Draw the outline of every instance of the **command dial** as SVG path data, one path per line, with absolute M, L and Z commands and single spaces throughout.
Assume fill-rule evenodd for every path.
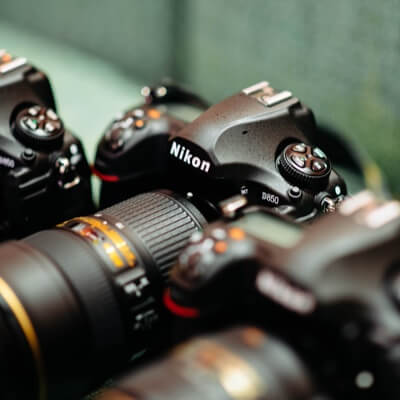
M 154 114 L 159 113 L 156 109 L 145 110 L 140 108 L 136 108 L 127 112 L 113 122 L 105 135 L 105 139 L 109 149 L 113 152 L 121 151 L 126 142 L 131 138 L 135 131 L 141 130 L 146 126 L 148 119 L 152 119 Z
M 28 146 L 40 150 L 45 150 L 57 148 L 62 145 L 64 133 L 64 127 L 62 121 L 52 109 L 36 105 L 24 109 L 18 113 L 15 122 L 15 133 L 22 142 Z
M 331 170 L 331 165 L 329 160 L 323 151 L 317 147 L 311 146 L 304 143 L 295 143 L 287 146 L 279 157 L 278 162 L 281 171 L 285 178 L 296 185 L 306 187 L 310 189 L 316 189 L 320 188 L 321 184 L 326 184 L 328 180 Z

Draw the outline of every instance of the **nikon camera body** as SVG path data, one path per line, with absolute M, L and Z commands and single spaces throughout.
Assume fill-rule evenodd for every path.
M 381 203 L 368 192 L 361 193 L 343 202 L 336 214 L 323 217 L 306 226 L 300 226 L 264 210 L 248 208 L 234 219 L 209 225 L 202 234 L 194 235 L 172 271 L 171 288 L 165 293 L 165 304 L 179 320 L 177 332 L 190 334 L 234 322 L 252 322 L 283 339 L 295 349 L 320 383 L 336 398 L 369 399 L 397 399 L 400 393 L 399 377 L 400 361 L 398 354 L 400 334 L 399 299 L 399 276 L 400 204 L 395 201 Z
M 103 206 L 115 202 L 122 196 L 128 197 L 143 189 L 167 188 L 189 196 L 193 201 L 197 199 L 205 200 L 216 207 L 220 201 L 237 194 L 243 194 L 249 203 L 273 208 L 282 215 L 290 215 L 300 221 L 313 218 L 321 212 L 334 209 L 347 193 L 345 182 L 336 172 L 327 154 L 315 143 L 319 141 L 312 112 L 288 91 L 276 91 L 266 82 L 260 82 L 209 108 L 193 121 L 186 124 L 168 114 L 168 108 L 163 110 L 158 103 L 152 103 L 153 97 L 146 98 L 146 105 L 129 111 L 111 124 L 99 144 L 95 164 L 96 173 L 103 181 Z M 165 87 L 163 92 L 167 96 L 169 88 Z
M 1 206 L 0 219 L 0 238 L 20 237 L 45 227 L 49 227 L 67 218 L 91 211 L 93 206 L 91 196 L 90 171 L 81 142 L 66 129 L 63 122 L 57 114 L 54 98 L 50 83 L 46 75 L 28 63 L 25 58 L 12 56 L 4 50 L 0 50 L 0 202 Z

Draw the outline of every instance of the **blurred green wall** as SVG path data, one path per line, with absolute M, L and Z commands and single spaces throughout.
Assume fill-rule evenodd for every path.
M 400 0 L 387 0 L 380 2 L 369 0 L 301 0 L 145 0 L 72 0 L 65 2 L 58 0 L 37 0 L 33 2 L 18 0 L 0 0 L 0 26 L 1 19 L 44 34 L 61 45 L 66 43 L 114 64 L 140 82 L 151 82 L 167 75 L 184 82 L 211 100 L 216 101 L 258 80 L 267 79 L 278 88 L 289 89 L 311 106 L 320 122 L 332 126 L 365 146 L 389 177 L 393 189 L 400 193 L 400 180 L 397 176 L 398 149 L 400 145 L 399 125 L 400 85 L 396 80 L 400 62 Z

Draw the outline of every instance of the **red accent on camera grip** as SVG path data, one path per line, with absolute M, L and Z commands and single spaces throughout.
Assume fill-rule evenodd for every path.
M 169 288 L 164 293 L 163 299 L 164 303 L 164 304 L 169 311 L 176 315 L 180 317 L 187 318 L 197 318 L 200 314 L 199 310 L 195 308 L 182 306 L 174 302 L 171 297 Z

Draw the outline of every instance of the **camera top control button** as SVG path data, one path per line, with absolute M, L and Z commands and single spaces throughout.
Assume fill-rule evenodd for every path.
M 27 59 L 22 57 L 14 57 L 6 51 L 4 49 L 0 49 L 0 76 L 11 72 L 18 69 L 19 68 L 25 66 L 27 63 Z
M 63 140 L 64 130 L 63 123 L 52 109 L 36 105 L 26 108 L 19 112 L 16 118 L 14 127 L 15 133 L 24 143 L 33 148 L 47 149 L 51 147 L 53 148 L 61 145 Z
M 113 152 L 121 151 L 125 144 L 131 137 L 135 130 L 139 130 L 143 129 L 146 125 L 146 119 L 145 111 L 141 108 L 137 109 L 131 110 L 124 114 L 117 117 L 111 125 L 108 130 L 104 136 L 106 146 Z
M 33 106 L 28 109 L 28 114 L 34 117 L 38 116 L 39 113 L 41 108 L 39 107 L 41 106 Z
M 53 123 L 49 122 L 47 122 L 45 126 L 45 130 L 49 133 L 55 132 L 53 131 L 57 128 L 56 127 Z
M 228 233 L 230 238 L 237 241 L 242 240 L 245 238 L 245 233 L 241 228 L 235 227 L 231 227 L 233 228 L 230 228 Z
M 35 152 L 31 149 L 29 148 L 25 148 L 21 155 L 21 156 L 24 161 L 28 163 L 32 163 L 35 160 L 36 156 Z
M 295 155 L 290 157 L 292 158 L 291 159 L 298 167 L 303 168 L 305 167 L 306 163 L 306 158 L 301 156 Z
M 307 149 L 305 144 L 304 143 L 300 143 L 296 145 L 293 148 L 294 151 L 301 153 L 306 153 L 306 151 Z
M 143 119 L 139 119 L 135 121 L 135 128 L 138 129 L 142 129 L 145 125 L 145 121 Z
M 134 117 L 139 118 L 143 118 L 145 114 L 144 110 L 139 108 L 138 109 L 134 109 L 132 113 Z
M 161 112 L 159 110 L 152 108 L 147 111 L 147 116 L 151 119 L 159 119 L 161 116 Z
M 319 184 L 327 182 L 331 169 L 330 163 L 324 152 L 320 149 L 304 143 L 296 143 L 286 146 L 286 147 L 278 158 L 278 165 L 283 175 L 287 180 L 300 187 L 305 186 L 311 189 L 319 187 Z
M 300 199 L 302 196 L 302 192 L 299 187 L 295 186 L 293 186 L 288 190 L 288 194 L 291 199 L 296 200 Z
M 216 242 L 213 249 L 215 253 L 221 254 L 225 253 L 228 249 L 228 243 L 225 241 L 221 241 L 223 240 Z
M 211 231 L 211 236 L 217 240 L 223 240 L 227 238 L 227 233 L 225 229 L 221 228 L 216 228 Z
M 320 149 L 321 148 L 315 147 L 313 150 L 312 154 L 316 157 L 317 157 L 321 159 L 325 159 L 327 158 L 326 154 Z
M 327 166 L 324 162 L 319 160 L 316 160 L 312 162 L 312 170 L 315 172 L 320 172 L 326 169 L 327 167 Z
M 191 236 L 189 240 L 190 243 L 196 243 L 200 242 L 203 238 L 204 236 L 202 232 L 200 231 L 195 231 Z
M 51 109 L 47 109 L 46 116 L 50 119 L 54 121 L 58 121 L 59 119 L 58 115 Z
M 31 118 L 27 118 L 27 119 L 22 120 L 22 124 L 26 127 L 32 131 L 35 131 L 38 127 L 38 121 L 35 119 Z
M 108 141 L 108 145 L 109 147 L 112 151 L 116 151 L 120 150 L 124 146 L 125 140 L 124 130 L 120 128 L 116 128 L 116 129 L 109 131 L 107 135 L 106 136 L 106 140 Z

